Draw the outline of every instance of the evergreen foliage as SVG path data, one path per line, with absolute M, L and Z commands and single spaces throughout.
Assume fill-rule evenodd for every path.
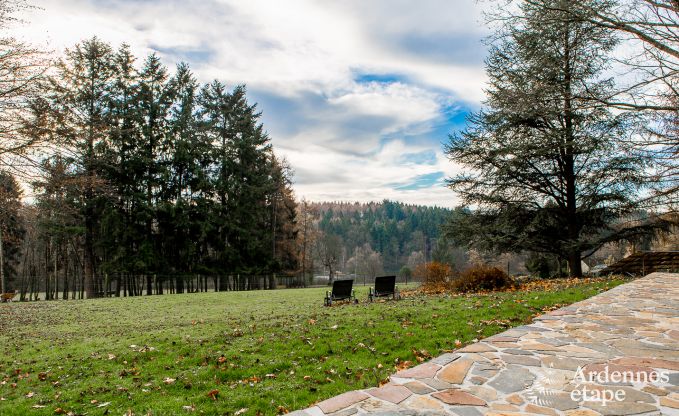
M 184 290 L 183 276 L 201 273 L 215 275 L 272 273 L 296 270 L 295 231 L 296 206 L 291 187 L 292 172 L 285 161 L 276 158 L 256 106 L 248 102 L 244 85 L 230 89 L 217 80 L 201 87 L 186 64 L 181 62 L 172 75 L 155 54 L 149 55 L 138 68 L 128 46 L 124 45 L 114 51 L 108 44 L 94 38 L 75 45 L 58 64 L 42 106 L 36 109 L 35 119 L 41 121 L 43 128 L 32 130 L 60 144 L 61 151 L 44 162 L 45 179 L 35 184 L 38 196 L 43 237 L 63 247 L 66 237 L 81 244 L 84 254 L 85 290 L 89 298 L 105 290 L 111 280 L 118 280 L 119 285 L 128 288 L 127 275 L 145 275 L 147 293 L 162 291 L 162 276 L 177 276 L 172 286 L 180 293 Z
M 314 203 L 310 204 L 320 217 L 318 228 L 323 233 L 337 236 L 347 259 L 355 254 L 356 250 L 367 244 L 381 256 L 385 273 L 397 274 L 413 252 L 423 252 L 425 259 L 430 259 L 439 235 L 439 229 L 450 217 L 451 211 L 445 208 L 411 205 L 385 200 L 380 203 Z M 351 269 L 344 272 L 353 272 Z
M 567 260 L 572 274 L 581 276 L 581 258 L 610 242 L 634 239 L 649 232 L 653 226 L 646 221 L 625 222 L 635 218 L 644 184 L 644 160 L 630 143 L 636 126 L 633 114 L 610 111 L 604 100 L 611 92 L 613 82 L 605 77 L 616 40 L 610 31 L 567 11 L 575 5 L 568 0 L 521 1 L 517 13 L 502 10 L 496 20 L 501 25 L 486 64 L 489 81 L 485 108 L 472 116 L 465 132 L 451 136 L 447 148 L 450 159 L 465 166 L 467 170 L 449 181 L 450 187 L 462 197 L 464 204 L 475 209 L 451 221 L 448 234 L 457 242 L 485 250 L 508 252 L 528 251 L 553 255 Z M 610 5 L 606 1 L 586 0 L 589 7 L 603 10 Z

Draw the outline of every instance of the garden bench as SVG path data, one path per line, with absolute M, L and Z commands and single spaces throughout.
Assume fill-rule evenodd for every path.
M 398 288 L 396 285 L 396 276 L 379 276 L 375 278 L 375 286 L 370 288 L 369 293 L 369 299 L 371 303 L 375 298 L 380 297 L 392 296 L 394 300 L 400 299 L 400 293 Z
M 355 303 L 359 303 L 355 296 L 353 288 L 353 279 L 345 279 L 343 280 L 335 280 L 333 283 L 332 290 L 326 292 L 326 296 L 324 300 L 324 306 L 331 306 L 334 301 L 347 300 L 352 301 Z

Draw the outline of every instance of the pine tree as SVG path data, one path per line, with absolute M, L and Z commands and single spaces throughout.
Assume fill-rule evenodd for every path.
M 499 18 L 503 23 L 486 64 L 489 80 L 486 107 L 470 118 L 470 127 L 462 133 L 451 136 L 447 149 L 450 159 L 466 167 L 468 171 L 451 179 L 450 187 L 459 194 L 465 204 L 477 207 L 470 215 L 460 217 L 450 225 L 449 235 L 477 247 L 516 252 L 525 250 L 554 254 L 568 261 L 572 275 L 581 276 L 581 256 L 597 249 L 607 242 L 633 237 L 645 231 L 644 227 L 626 227 L 621 220 L 626 216 L 634 214 L 642 180 L 643 162 L 624 140 L 635 127 L 628 115 L 612 113 L 601 103 L 613 84 L 603 77 L 616 41 L 610 32 L 567 12 L 574 5 L 568 0 L 520 1 L 518 15 L 504 14 Z M 597 0 L 586 0 L 590 7 L 605 8 L 607 3 Z
M 166 177 L 168 164 L 164 157 L 167 144 L 169 112 L 174 102 L 174 85 L 169 82 L 170 77 L 167 70 L 162 64 L 157 55 L 152 54 L 147 57 L 139 74 L 138 96 L 137 100 L 139 121 L 141 129 L 141 148 L 138 154 L 138 171 L 143 180 L 143 201 L 137 210 L 138 217 L 144 225 L 145 236 L 139 250 L 139 260 L 146 274 L 146 294 L 151 295 L 153 288 L 153 273 L 158 271 L 162 266 L 158 250 L 159 243 L 154 234 L 154 225 L 156 218 L 157 199 L 161 181 Z
M 38 118 L 46 117 L 50 119 L 49 129 L 43 132 L 64 145 L 72 152 L 79 174 L 82 178 L 82 208 L 84 223 L 84 284 L 87 297 L 95 297 L 97 293 L 95 278 L 96 263 L 95 244 L 96 234 L 101 218 L 101 213 L 97 206 L 104 190 L 101 151 L 110 134 L 109 111 L 109 88 L 114 72 L 113 58 L 110 46 L 95 37 L 77 44 L 74 48 L 66 51 L 64 59 L 60 60 L 56 67 L 56 75 L 50 78 L 50 90 L 46 98 L 46 105 L 38 109 Z
M 19 251 L 25 231 L 22 219 L 20 215 L 21 200 L 22 194 L 19 184 L 13 176 L 6 172 L 0 170 L 0 293 L 7 293 L 10 289 L 10 282 L 16 273 L 15 267 L 18 262 Z

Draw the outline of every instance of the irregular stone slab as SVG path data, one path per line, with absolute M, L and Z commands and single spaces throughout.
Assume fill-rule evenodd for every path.
M 398 406 L 392 403 L 388 402 L 372 397 L 368 399 L 361 402 L 358 406 L 361 409 L 365 411 L 373 414 L 387 412 L 391 412 L 400 410 Z
M 486 406 L 486 402 L 479 398 L 471 394 L 458 389 L 450 389 L 444 391 L 432 394 L 432 398 L 433 397 L 447 404 L 452 405 Z
M 443 390 L 448 389 L 452 387 L 452 384 L 437 379 L 431 378 L 429 379 L 423 379 L 419 380 L 436 390 Z
M 504 399 L 509 403 L 517 405 L 520 405 L 524 403 L 524 401 L 521 397 L 521 396 L 517 394 L 513 394 L 513 395 L 508 396 Z
M 494 343 L 495 342 L 516 342 L 518 339 L 518 337 L 511 337 L 500 334 L 501 335 L 495 335 L 485 339 L 485 341 Z
M 392 403 L 397 404 L 403 401 L 409 397 L 413 394 L 409 389 L 403 386 L 397 385 L 387 384 L 387 385 L 367 391 L 373 396 Z
M 531 403 L 527 404 L 524 410 L 529 413 L 530 413 L 553 416 L 558 416 L 559 414 L 554 410 L 553 409 L 535 405 Z
M 463 353 L 474 353 L 489 352 L 493 352 L 497 351 L 496 349 L 488 345 L 489 344 L 478 342 L 480 343 L 471 344 L 459 350 L 458 351 L 458 352 Z
M 656 412 L 660 409 L 653 405 L 645 403 L 609 403 L 605 406 L 592 402 L 585 402 L 584 405 L 596 411 L 605 416 L 621 416 L 634 415 L 652 412 Z
M 585 360 L 570 358 L 566 358 L 558 356 L 551 356 L 540 359 L 545 367 L 560 369 L 564 370 L 575 371 L 579 368 L 582 368 L 587 365 L 590 361 Z
M 374 416 L 418 416 L 427 414 L 429 413 L 423 412 L 421 413 L 413 409 L 393 409 L 395 410 L 390 410 L 376 411 L 370 414 Z
M 485 384 L 488 380 L 487 378 L 479 376 L 471 376 L 468 381 L 475 385 L 480 385 Z
M 500 370 L 497 365 L 489 363 L 476 363 L 472 369 L 472 374 L 480 376 L 488 379 L 494 377 Z
M 516 355 L 504 354 L 500 357 L 502 361 L 508 364 L 518 364 L 526 366 L 533 366 L 540 367 L 543 363 L 538 359 L 527 356 L 521 355 Z
M 429 361 L 429 363 L 436 364 L 442 366 L 444 366 L 455 360 L 459 358 L 460 356 L 459 354 L 451 353 L 446 353 L 433 359 Z
M 435 391 L 436 390 L 425 384 L 418 381 L 415 381 L 404 384 L 404 387 L 408 388 L 410 391 L 416 394 L 423 395 L 428 394 Z
M 318 403 L 317 406 L 326 414 L 333 413 L 369 398 L 368 394 L 358 391 L 351 391 Z
M 534 391 L 532 394 L 528 393 L 525 396 L 532 402 L 541 406 L 552 408 L 563 411 L 580 408 L 580 403 L 572 399 L 570 393 L 549 391 L 543 393 L 539 391 Z
M 578 410 L 574 410 L 566 411 L 566 416 L 600 416 L 600 414 L 599 413 L 592 410 L 584 409 L 580 409 Z
M 665 396 L 669 394 L 669 392 L 661 388 L 660 388 L 653 386 L 646 386 L 641 390 L 643 391 L 650 394 L 657 396 Z
M 435 376 L 437 372 L 441 369 L 441 366 L 428 362 L 399 372 L 395 374 L 395 377 L 404 378 L 431 378 Z
M 512 393 L 524 390 L 531 385 L 535 378 L 535 376 L 528 370 L 522 367 L 512 365 L 507 367 L 507 369 L 501 371 L 497 377 L 486 384 L 489 386 L 495 388 L 501 392 L 506 393 Z
M 406 404 L 408 408 L 417 409 L 442 410 L 443 406 L 440 401 L 434 399 L 430 397 L 426 396 L 415 395 L 408 399 Z
M 674 400 L 667 397 L 661 397 L 659 402 L 661 406 L 667 407 L 675 409 L 679 409 L 679 400 Z
M 308 415 L 310 414 L 303 410 L 299 410 L 286 414 L 289 416 L 310 416 Z
M 472 386 L 465 388 L 468 392 L 488 402 L 496 400 L 498 396 L 496 390 L 488 387 L 480 386 Z
M 633 366 L 642 366 L 647 367 L 667 369 L 677 371 L 679 371 L 679 361 L 675 361 L 660 359 L 649 358 L 629 357 L 623 357 L 611 361 L 617 364 Z
M 351 416 L 357 413 L 358 413 L 358 409 L 354 408 L 349 408 L 338 412 L 333 413 L 330 415 L 328 416 Z
M 528 351 L 519 349 L 507 349 L 502 351 L 507 354 L 520 355 L 534 355 L 533 352 Z
M 464 359 L 459 359 L 449 364 L 441 370 L 437 377 L 439 379 L 446 382 L 453 384 L 459 384 L 463 383 L 464 379 L 474 362 L 472 360 Z
M 481 416 L 484 414 L 476 408 L 474 407 L 453 407 L 452 410 L 455 415 L 462 416 Z

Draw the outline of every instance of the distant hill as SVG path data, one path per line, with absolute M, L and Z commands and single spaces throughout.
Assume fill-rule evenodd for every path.
M 310 207 L 319 214 L 319 230 L 325 233 L 337 235 L 341 238 L 343 247 L 343 262 L 352 256 L 357 247 L 362 247 L 367 243 L 382 256 L 384 271 L 388 273 L 397 273 L 403 265 L 407 265 L 409 257 L 413 255 L 431 259 L 432 248 L 439 237 L 441 225 L 447 221 L 452 211 L 446 208 L 412 205 L 385 200 L 381 202 L 363 203 L 352 203 L 332 202 L 310 203 Z M 340 269 L 344 265 L 340 261 Z

